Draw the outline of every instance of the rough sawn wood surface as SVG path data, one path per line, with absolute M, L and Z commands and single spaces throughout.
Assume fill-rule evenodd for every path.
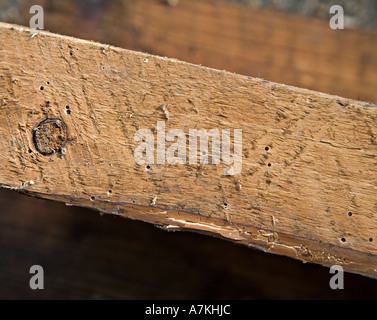
M 8 24 L 0 24 L 0 185 L 36 196 L 94 209 L 160 225 L 169 230 L 188 229 L 219 236 L 267 251 L 328 266 L 338 264 L 348 271 L 377 277 L 377 224 L 376 220 L 377 202 L 377 109 L 375 105 L 288 86 L 168 59 Z M 224 164 L 137 165 L 133 156 L 139 143 L 134 141 L 135 132 L 140 129 L 155 130 L 158 121 L 165 121 L 166 131 L 180 129 L 187 133 L 192 129 L 242 129 L 242 172 L 236 175 L 223 175 Z M 46 119 L 57 119 L 65 124 L 57 124 L 51 139 L 62 139 L 60 151 L 47 155 L 37 150 L 33 130 Z

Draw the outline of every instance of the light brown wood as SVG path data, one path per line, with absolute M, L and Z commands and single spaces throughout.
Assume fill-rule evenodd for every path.
M 17 7 L 18 17 L 16 23 L 28 26 L 31 15 L 28 11 L 32 5 L 39 4 L 45 8 L 45 29 L 62 34 L 113 45 L 120 47 L 178 59 L 197 64 L 250 76 L 260 77 L 272 81 L 365 101 L 377 102 L 377 32 L 357 29 L 333 30 L 329 27 L 329 20 L 312 19 L 292 14 L 254 8 L 229 2 L 210 0 L 180 0 L 176 7 L 171 7 L 161 0 L 120 0 L 92 2 L 89 7 L 76 0 L 55 1 L 51 0 L 25 0 Z
M 270 252 L 324 265 L 340 264 L 348 271 L 376 277 L 377 229 L 376 215 L 377 165 L 376 128 L 377 110 L 375 105 L 288 86 L 168 59 L 77 39 L 5 24 L 0 24 L 0 144 L 0 185 L 31 195 L 97 209 L 101 211 L 158 224 L 169 230 L 187 229 L 219 236 Z M 164 121 L 167 130 L 180 128 L 186 133 L 191 129 L 242 129 L 242 172 L 233 176 L 223 174 L 224 164 L 182 165 L 139 165 L 135 163 L 134 152 L 139 143 L 134 141 L 135 132 L 140 129 L 154 129 L 159 121 Z M 56 152 L 51 155 L 44 155 L 35 139 L 35 130 L 45 118 L 61 120 L 65 125 L 56 124 L 60 133 L 52 141 L 62 140 L 61 144 L 53 144 Z

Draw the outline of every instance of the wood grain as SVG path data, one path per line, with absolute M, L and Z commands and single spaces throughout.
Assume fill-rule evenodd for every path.
M 178 6 L 174 7 L 167 6 L 164 0 L 139 0 L 87 1 L 25 0 L 17 10 L 19 14 L 17 19 L 8 21 L 28 26 L 32 15 L 28 12 L 32 4 L 41 4 L 45 10 L 45 29 L 62 34 L 113 45 L 120 47 L 169 57 L 214 68 L 262 78 L 272 81 L 365 101 L 377 102 L 377 32 L 357 29 L 333 30 L 329 27 L 329 20 L 318 20 L 275 11 L 258 9 L 222 1 L 202 0 L 180 0 Z
M 326 265 L 340 264 L 348 271 L 375 277 L 376 273 L 376 167 L 376 105 L 369 104 L 185 63 L 178 61 L 43 32 L 36 33 L 23 27 L 1 24 L 0 39 L 1 156 L 0 182 L 2 186 L 40 197 L 93 208 L 106 212 L 161 225 L 170 230 L 187 229 L 219 236 L 267 251 Z M 153 165 L 149 168 L 136 164 L 133 155 L 137 145 L 134 140 L 135 131 L 142 128 L 154 129 L 158 121 L 165 121 L 166 129 L 178 128 L 187 132 L 192 128 L 243 129 L 243 161 L 241 174 L 234 176 L 223 176 L 224 165 Z M 66 124 L 69 137 L 65 152 L 46 156 L 37 151 L 33 142 L 33 129 L 46 118 L 59 118 Z M 168 109 L 169 118 L 161 108 L 162 104 Z

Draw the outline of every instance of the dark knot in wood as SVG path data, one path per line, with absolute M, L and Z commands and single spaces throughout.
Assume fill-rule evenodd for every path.
M 46 155 L 51 155 L 58 152 L 65 153 L 65 146 L 68 140 L 68 133 L 66 124 L 62 120 L 55 118 L 48 118 L 39 123 L 33 130 L 33 140 L 35 147 L 41 154 Z

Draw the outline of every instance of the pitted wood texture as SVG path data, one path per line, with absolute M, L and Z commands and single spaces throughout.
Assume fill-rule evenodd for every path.
M 217 0 L 180 0 L 178 5 L 174 7 L 168 6 L 164 0 L 129 0 L 91 1 L 89 5 L 82 5 L 87 2 L 72 0 L 61 1 L 49 0 L 25 0 L 18 9 L 19 17 L 16 23 L 28 26 L 31 15 L 28 11 L 32 5 L 39 4 L 45 8 L 45 29 L 62 34 L 109 44 L 128 49 L 156 54 L 210 67 L 262 78 L 273 81 L 365 101 L 377 101 L 377 32 L 357 29 L 332 30 L 329 25 L 331 14 L 324 20 L 313 19 L 291 14 L 262 9 L 258 9 Z
M 188 229 L 219 236 L 267 251 L 326 265 L 341 264 L 346 270 L 376 277 L 377 247 L 376 223 L 377 159 L 376 133 L 377 110 L 375 105 L 274 83 L 177 61 L 44 32 L 33 35 L 34 31 L 18 26 L 2 24 L 0 28 L 0 145 L 0 185 L 33 195 L 95 209 L 164 226 L 167 230 Z M 190 129 L 242 129 L 242 172 L 234 176 L 223 175 L 224 164 L 139 165 L 135 163 L 134 152 L 139 143 L 134 141 L 135 132 L 140 129 L 155 129 L 158 121 L 165 121 L 166 130 L 181 129 L 187 134 Z M 67 127 L 68 136 L 64 151 L 47 156 L 40 153 L 33 143 L 33 129 L 46 118 L 60 119 Z

